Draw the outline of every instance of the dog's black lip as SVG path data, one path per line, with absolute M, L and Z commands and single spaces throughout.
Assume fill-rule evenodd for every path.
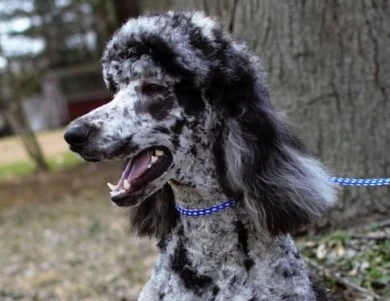
M 81 155 L 82 149 L 83 151 L 83 146 L 74 145 L 70 145 L 69 148 L 71 151 L 77 153 Z
M 92 157 L 83 157 L 83 159 L 89 162 L 94 162 L 94 163 L 102 161 L 100 159 Z
M 115 203 L 118 207 L 127 207 L 136 205 L 139 196 L 141 196 L 144 190 L 143 188 L 139 190 L 130 195 L 129 194 L 125 195 L 120 195 L 112 197 L 111 196 L 111 201 Z

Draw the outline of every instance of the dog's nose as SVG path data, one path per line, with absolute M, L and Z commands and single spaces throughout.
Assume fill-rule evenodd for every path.
M 81 146 L 85 144 L 87 140 L 88 136 L 90 132 L 90 127 L 85 124 L 83 125 L 75 125 L 71 127 L 65 132 L 64 137 L 65 141 L 71 146 Z

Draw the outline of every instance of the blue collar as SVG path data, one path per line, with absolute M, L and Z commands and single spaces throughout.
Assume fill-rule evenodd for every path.
M 196 217 L 202 216 L 209 215 L 219 212 L 227 208 L 229 208 L 233 207 L 237 204 L 236 200 L 232 199 L 224 202 L 218 205 L 215 205 L 211 207 L 207 208 L 199 209 L 189 209 L 183 208 L 176 204 L 175 205 L 176 210 L 182 215 Z

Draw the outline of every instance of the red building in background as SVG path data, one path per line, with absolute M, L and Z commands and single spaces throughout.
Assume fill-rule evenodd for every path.
M 75 95 L 68 98 L 67 101 L 68 121 L 71 121 L 77 118 L 110 101 L 112 96 L 108 91 L 102 90 L 100 91 L 91 91 L 91 92 L 79 95 Z
M 101 74 L 100 68 L 98 64 L 84 65 L 75 67 L 56 70 L 50 72 L 44 77 L 42 87 L 43 87 L 44 101 L 43 110 L 44 108 L 45 119 L 47 123 L 46 128 L 52 128 L 62 126 L 98 107 L 108 102 L 112 99 L 112 95 L 105 87 Z

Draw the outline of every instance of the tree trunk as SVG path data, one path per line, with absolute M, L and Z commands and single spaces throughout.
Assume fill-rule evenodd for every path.
M 11 110 L 1 110 L 1 114 L 7 121 L 10 125 L 14 133 L 16 133 L 21 139 L 28 155 L 32 159 L 36 166 L 36 171 L 48 171 L 49 167 L 45 159 L 41 148 L 35 135 L 28 122 L 20 103 L 11 113 Z
M 298 132 L 314 154 L 324 162 L 334 175 L 353 177 L 390 177 L 390 157 L 388 149 L 390 145 L 390 102 L 388 98 L 390 91 L 390 2 L 383 0 L 339 1 L 335 0 L 299 1 L 248 0 L 182 1 L 159 1 L 158 6 L 152 6 L 153 0 L 143 2 L 145 10 L 154 9 L 202 9 L 210 14 L 220 16 L 222 23 L 238 37 L 247 41 L 249 46 L 262 59 L 272 93 L 272 101 L 278 110 L 285 111 L 296 126 Z M 352 187 L 343 189 L 338 205 L 327 216 L 317 223 L 317 229 L 327 228 L 331 226 L 346 227 L 370 220 L 378 220 L 389 217 L 390 207 L 389 195 L 390 189 L 385 187 L 370 187 L 366 188 Z
M 28 121 L 22 106 L 22 99 L 24 94 L 32 89 L 34 83 L 25 81 L 15 75 L 12 69 L 10 61 L 8 61 L 6 77 L 0 79 L 0 86 L 5 86 L 10 87 L 7 99 L 3 98 L 4 96 L 0 95 L 0 113 L 12 129 L 13 133 L 19 135 L 22 141 L 26 151 L 30 158 L 32 159 L 36 166 L 36 171 L 47 171 L 49 167 L 45 159 L 41 148 L 35 134 Z M 38 77 L 42 72 L 38 69 L 36 73 Z
M 139 11 L 138 0 L 114 0 L 115 13 L 116 13 L 117 20 L 119 25 L 122 25 L 127 19 L 131 17 L 135 17 L 139 15 Z

